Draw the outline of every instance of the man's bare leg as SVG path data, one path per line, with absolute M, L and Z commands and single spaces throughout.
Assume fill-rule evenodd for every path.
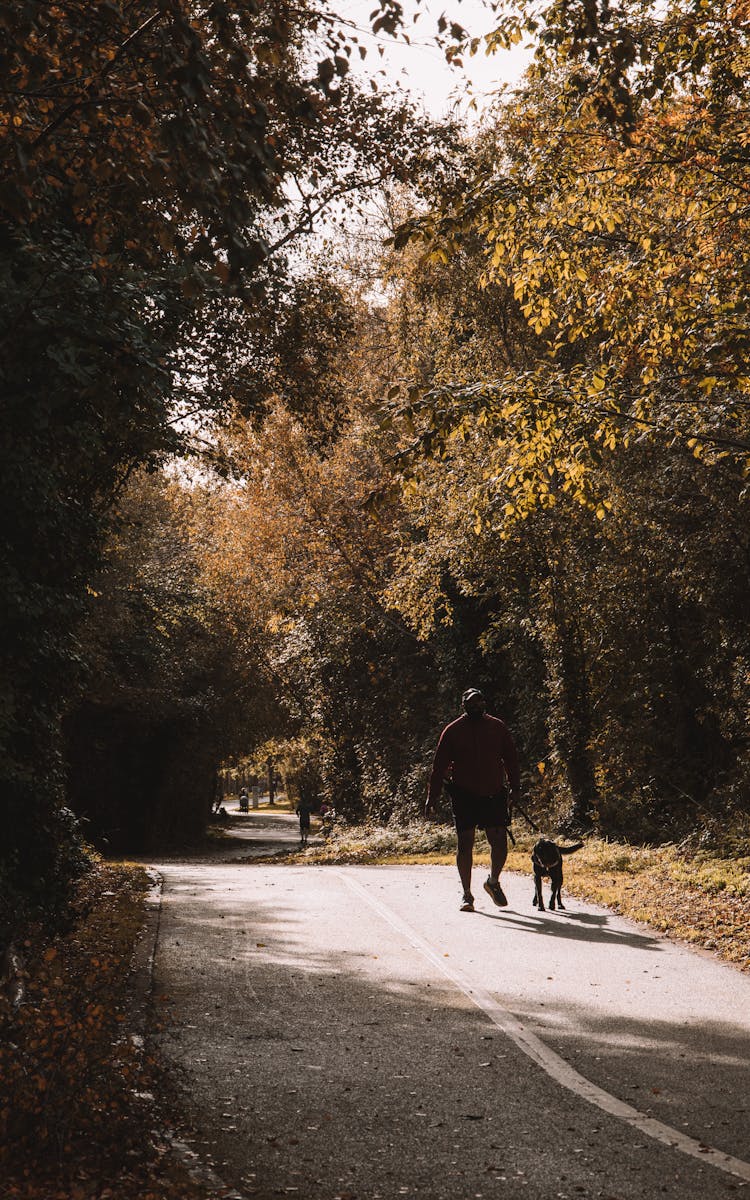
M 493 881 L 497 881 L 507 858 L 508 849 L 507 838 L 507 830 L 503 827 L 497 827 L 486 830 L 486 836 L 491 850 L 491 863 L 490 876 Z
M 485 830 L 491 851 L 491 863 L 490 874 L 483 884 L 483 888 L 497 906 L 503 908 L 507 906 L 508 902 L 499 881 L 500 872 L 507 858 L 507 831 L 503 826 Z
M 457 845 L 456 864 L 464 893 L 471 893 L 471 879 L 473 860 L 473 850 L 475 831 L 472 827 L 461 831 L 457 831 Z

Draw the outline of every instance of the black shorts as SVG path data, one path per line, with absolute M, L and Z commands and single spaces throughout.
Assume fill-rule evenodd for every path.
M 450 796 L 455 828 L 458 833 L 473 828 L 485 829 L 508 826 L 508 795 L 505 789 L 493 796 L 480 796 L 452 785 L 447 785 L 446 790 Z

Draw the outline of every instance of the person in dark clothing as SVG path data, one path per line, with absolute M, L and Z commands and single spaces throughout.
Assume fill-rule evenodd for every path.
M 299 819 L 300 833 L 300 843 L 303 848 L 307 846 L 311 825 L 311 805 L 305 800 L 300 800 L 296 810 Z
M 470 688 L 462 695 L 463 715 L 446 726 L 440 735 L 430 778 L 425 810 L 426 817 L 432 813 L 443 785 L 450 797 L 457 836 L 456 862 L 463 891 L 461 911 L 474 912 L 474 900 L 471 890 L 474 839 L 476 828 L 484 829 L 491 850 L 491 869 L 483 887 L 497 906 L 504 907 L 508 904 L 498 878 L 507 858 L 507 828 L 511 822 L 513 805 L 520 795 L 520 770 L 515 744 L 508 728 L 502 720 L 487 714 L 485 697 L 479 689 Z

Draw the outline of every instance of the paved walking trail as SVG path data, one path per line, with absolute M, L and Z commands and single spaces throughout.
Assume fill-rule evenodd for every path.
M 750 1192 L 750 977 L 594 906 L 569 898 L 568 912 L 536 914 L 529 877 L 506 876 L 509 908 L 498 911 L 481 889 L 481 869 L 475 870 L 476 913 L 459 913 L 455 870 L 441 867 L 313 867 L 262 864 L 262 855 L 296 843 L 296 817 L 269 811 L 251 814 L 245 827 L 248 841 L 223 852 L 237 861 L 163 862 L 164 891 L 155 969 L 156 994 L 168 996 L 172 1018 L 162 1044 L 184 1088 L 198 1132 L 192 1148 L 242 1195 L 377 1200 L 408 1195 L 455 1200 L 483 1197 L 595 1198 L 716 1197 Z

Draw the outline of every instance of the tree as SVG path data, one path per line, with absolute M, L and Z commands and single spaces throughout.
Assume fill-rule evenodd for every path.
M 249 664 L 238 655 L 233 633 L 221 608 L 201 584 L 199 565 L 192 548 L 183 487 L 158 475 L 135 475 L 116 507 L 117 525 L 105 547 L 103 566 L 93 578 L 88 615 L 78 635 L 86 648 L 88 675 L 86 688 L 64 716 L 63 729 L 69 803 L 84 820 L 87 838 L 111 853 L 193 841 L 204 827 L 214 796 L 217 766 L 243 735 L 251 705 L 248 698 Z M 256 672 L 255 692 L 263 689 Z
M 748 645 L 741 613 L 747 591 L 746 491 L 748 419 L 743 282 L 746 270 L 744 78 L 734 69 L 747 58 L 747 30 L 715 12 L 676 4 L 652 25 L 637 73 L 621 58 L 621 82 L 630 92 L 618 98 L 606 56 L 649 20 L 644 6 L 632 4 L 610 19 L 594 5 L 549 5 L 542 16 L 538 64 L 527 84 L 468 152 L 464 186 L 403 223 L 395 247 L 422 247 L 425 274 L 465 261 L 468 246 L 480 246 L 483 287 L 512 292 L 515 328 L 525 319 L 524 351 L 466 371 L 460 355 L 425 377 L 419 361 L 388 415 L 403 432 L 406 487 L 431 498 L 433 468 L 445 480 L 471 454 L 474 483 L 463 498 L 478 544 L 493 540 L 495 574 L 502 577 L 513 546 L 545 547 L 541 565 L 528 556 L 533 602 L 524 620 L 544 649 L 552 753 L 584 775 L 573 789 L 574 815 L 592 811 L 610 828 L 666 829 L 673 808 L 678 822 L 746 803 L 746 755 L 734 723 Z M 721 598 L 710 582 L 717 560 L 725 563 L 731 583 Z M 441 503 L 435 498 L 422 523 L 431 532 Z M 410 551 L 418 560 L 438 538 L 427 535 L 427 546 Z M 459 570 L 453 545 L 446 550 L 453 575 Z M 586 12 L 592 22 L 588 42 L 582 33 Z
M 376 428 L 361 413 L 350 416 L 334 443 L 323 448 L 280 403 L 257 429 L 240 422 L 229 440 L 238 483 L 193 498 L 196 529 L 203 530 L 201 556 L 206 580 L 217 602 L 224 604 L 247 656 L 259 658 L 283 705 L 276 728 L 305 746 L 305 753 L 317 764 L 322 792 L 343 815 L 388 814 L 416 800 L 419 784 L 405 780 L 421 757 L 420 742 L 430 715 L 430 654 L 387 609 L 380 595 L 394 537 L 386 512 L 374 510 L 366 502 L 379 483 L 381 467 Z
M 201 423 L 226 413 L 230 394 L 227 377 L 212 359 L 240 329 L 255 335 L 266 324 L 286 274 L 285 250 L 321 207 L 394 171 L 403 172 L 425 152 L 425 139 L 403 102 L 363 94 L 347 72 L 356 43 L 322 2 L 211 4 L 202 10 L 187 2 L 91 5 L 69 0 L 50 8 L 13 1 L 0 14 L 3 121 L 0 125 L 0 220 L 2 321 L 3 465 L 14 504 L 2 531 L 3 599 L 9 617 L 3 663 L 2 744 L 4 852 L 0 867 L 3 931 L 12 926 L 28 898 L 58 900 L 65 884 L 71 837 L 56 816 L 65 793 L 59 722 L 80 688 L 87 654 L 77 635 L 111 524 L 112 505 L 133 471 L 156 468 L 171 456 L 200 449 Z M 383 0 L 376 23 L 387 33 L 398 27 L 399 6 Z
M 615 16 L 590 4 L 552 4 L 529 21 L 540 35 L 539 59 L 526 88 L 501 113 L 466 165 L 464 189 L 440 199 L 431 212 L 406 221 L 395 243 L 418 239 L 434 258 L 448 260 L 470 235 L 484 244 L 485 282 L 509 286 L 540 347 L 531 369 L 436 393 L 428 407 L 450 410 L 446 433 L 484 413 L 503 437 L 516 439 L 525 470 L 509 465 L 503 479 L 521 511 L 531 504 L 550 504 L 552 482 L 599 509 L 603 498 L 590 493 L 587 467 L 600 451 L 638 438 L 681 439 L 689 452 L 734 466 L 740 479 L 748 464 L 748 407 L 744 323 L 746 140 L 743 63 L 749 53 L 746 29 L 732 21 L 733 12 L 675 2 L 658 18 L 641 2 L 626 6 Z M 607 54 L 618 60 L 630 100 L 616 121 Z M 641 68 L 629 78 L 625 45 L 637 46 Z M 511 37 L 514 19 L 502 28 Z

